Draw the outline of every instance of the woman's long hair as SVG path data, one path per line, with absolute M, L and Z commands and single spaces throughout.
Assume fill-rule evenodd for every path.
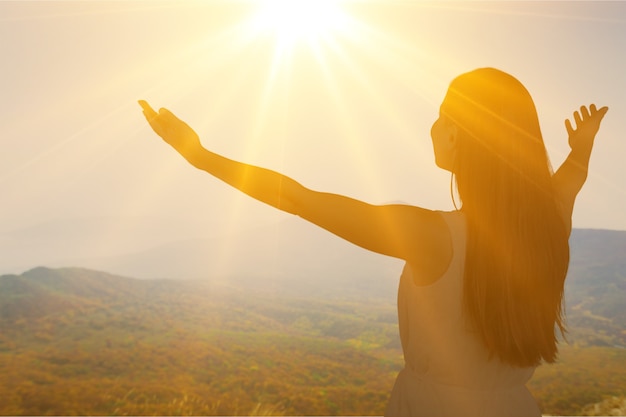
M 453 121 L 458 129 L 456 158 L 454 171 L 459 195 L 467 222 L 467 243 L 463 303 L 470 324 L 485 344 L 490 354 L 509 364 L 522 367 L 538 365 L 542 361 L 553 362 L 557 355 L 556 328 L 563 332 L 562 302 L 564 283 L 569 261 L 568 230 L 557 204 L 552 184 L 552 171 L 540 130 L 535 106 L 529 93 L 520 82 L 510 75 L 491 68 L 483 68 L 461 75 L 452 82 L 442 106 L 442 113 Z

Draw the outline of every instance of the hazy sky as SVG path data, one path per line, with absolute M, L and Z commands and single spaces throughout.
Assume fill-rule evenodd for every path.
M 492 66 L 511 73 L 526 85 L 536 102 L 547 147 L 556 168 L 569 150 L 563 122 L 579 105 L 593 103 L 611 107 L 596 142 L 588 181 L 575 207 L 574 227 L 626 230 L 626 116 L 626 2 L 431 3 L 414 1 L 373 0 L 340 3 L 345 18 L 315 39 L 298 38 L 288 42 L 269 27 L 255 29 L 254 21 L 260 10 L 259 1 L 0 2 L 0 122 L 2 149 L 0 156 L 0 247 L 62 241 L 65 233 L 79 233 L 103 218 L 120 227 L 144 225 L 144 234 L 118 244 L 130 247 L 185 237 L 217 235 L 282 221 L 284 215 L 253 201 L 191 167 L 150 131 L 135 100 L 146 99 L 155 107 L 169 107 L 199 132 L 205 146 L 232 158 L 279 170 L 311 188 L 350 195 L 373 203 L 404 202 L 436 209 L 452 209 L 448 174 L 434 166 L 429 132 L 449 82 L 457 75 L 477 67 Z M 110 230 L 111 243 L 122 237 Z

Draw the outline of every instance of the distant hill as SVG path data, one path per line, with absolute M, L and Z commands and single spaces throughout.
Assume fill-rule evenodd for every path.
M 51 269 L 39 266 L 20 275 L 8 275 L 0 276 L 0 317 L 7 319 L 27 318 L 40 317 L 73 309 L 79 309 L 88 305 L 101 305 L 112 300 L 127 296 L 136 296 L 142 284 L 137 280 L 115 276 L 107 273 L 78 268 Z
M 401 261 L 365 251 L 298 218 L 288 217 L 276 223 L 262 225 L 235 232 L 212 234 L 212 231 L 177 229 L 176 222 L 169 219 L 86 219 L 45 224 L 30 228 L 0 233 L 0 272 L 20 273 L 39 265 L 56 268 L 79 267 L 143 279 L 198 279 L 216 281 L 239 281 L 260 290 L 274 291 L 274 287 L 296 293 L 324 292 L 323 296 L 335 296 L 333 286 L 341 282 L 357 297 L 372 293 L 393 297 L 402 265 Z M 356 278 L 361 282 L 356 288 L 351 284 Z
M 292 219 L 284 224 L 261 227 L 245 234 L 226 238 L 185 240 L 158 245 L 150 249 L 130 254 L 79 261 L 77 264 L 123 276 L 139 278 L 196 279 L 210 284 L 244 288 L 269 294 L 315 297 L 319 298 L 364 300 L 374 297 L 395 302 L 398 280 L 402 265 L 401 261 L 365 251 L 298 219 Z M 571 261 L 566 286 L 566 310 L 571 331 L 567 338 L 586 344 L 626 346 L 626 302 L 626 231 L 574 229 L 571 239 Z M 24 290 L 33 286 L 33 280 L 18 281 L 15 277 L 0 285 L 22 285 Z M 37 274 L 35 270 L 25 274 L 25 278 Z
M 394 298 L 402 261 L 365 251 L 299 219 L 291 218 L 275 225 L 268 225 L 236 234 L 211 238 L 184 239 L 162 243 L 157 238 L 153 247 L 136 246 L 136 251 L 106 255 L 103 251 L 91 257 L 74 257 L 57 255 L 56 261 L 45 264 L 51 267 L 78 266 L 137 278 L 198 279 L 228 282 L 240 282 L 258 289 L 289 290 L 295 293 L 325 296 L 343 296 L 347 293 L 361 298 L 373 294 Z M 626 231 L 575 229 L 571 238 L 572 258 L 568 285 L 586 291 L 590 285 L 604 285 L 604 280 L 619 281 L 619 274 L 623 275 Z M 600 284 L 587 284 L 585 276 L 598 275 Z
M 394 298 L 402 265 L 401 261 L 365 251 L 298 218 L 288 216 L 273 224 L 266 224 L 226 234 L 212 234 L 210 230 L 192 230 L 171 219 L 129 218 L 90 218 L 53 222 L 0 234 L 0 271 L 18 273 L 39 265 L 57 268 L 75 266 L 143 279 L 197 279 L 228 282 L 240 282 L 260 290 L 288 290 L 295 294 L 315 294 L 328 297 L 345 296 L 366 297 L 371 294 Z M 600 268 L 601 279 L 617 280 L 615 275 L 624 271 L 626 231 L 575 229 L 571 237 L 572 259 L 570 282 L 575 288 L 589 289 L 584 277 L 597 272 L 593 268 Z

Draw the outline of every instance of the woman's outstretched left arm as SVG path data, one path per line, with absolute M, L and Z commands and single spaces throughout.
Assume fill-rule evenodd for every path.
M 307 188 L 291 178 L 274 171 L 232 160 L 203 148 L 198 136 L 188 125 L 166 109 L 162 109 L 157 113 L 144 101 L 140 101 L 144 114 L 154 131 L 173 147 L 189 162 L 195 167 L 205 171 L 235 188 L 258 200 L 283 211 L 297 215 L 327 230 L 336 235 L 368 250 L 409 261 L 416 267 L 431 271 L 445 269 L 451 249 L 447 226 L 439 214 L 433 211 L 408 205 L 373 205 L 340 195 L 315 191 Z

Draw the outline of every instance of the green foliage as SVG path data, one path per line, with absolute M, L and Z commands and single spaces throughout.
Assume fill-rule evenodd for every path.
M 59 299 L 52 309 L 48 303 L 29 311 L 22 305 L 0 321 L 0 415 L 207 415 L 344 414 L 381 415 L 401 360 L 399 356 L 395 362 L 386 361 L 387 351 L 371 340 L 387 342 L 398 331 L 392 323 L 376 321 L 378 316 L 386 318 L 396 306 L 373 304 L 365 311 L 361 305 L 269 296 L 253 296 L 249 293 L 199 282 L 145 281 L 130 282 L 121 278 L 119 286 L 106 275 L 102 285 L 108 288 L 100 294 L 98 275 L 80 270 L 50 270 L 50 276 L 40 269 L 23 278 L 33 290 L 31 297 Z M 353 341 L 362 337 L 368 348 L 353 348 Z M 4 293 L 0 302 L 7 306 L 8 294 Z
M 0 415 L 381 415 L 395 378 L 403 362 L 395 317 L 395 300 L 325 300 L 249 291 L 197 281 L 140 281 L 77 269 L 48 270 L 42 267 L 20 276 L 0 276 Z M 613 347 L 623 335 L 617 316 L 602 316 L 595 298 L 570 314 L 570 345 L 563 344 L 557 364 L 539 367 L 529 386 L 545 414 L 564 415 L 592 414 L 593 410 L 607 410 L 626 390 L 626 349 Z M 580 297 L 594 297 L 588 293 L 575 289 Z
M 626 349 L 622 349 L 606 347 L 577 347 L 563 344 L 560 348 L 560 358 L 555 364 L 540 366 L 528 385 L 544 413 L 552 415 L 587 415 L 583 410 L 585 406 L 602 401 L 605 396 L 621 395 L 626 389 Z

